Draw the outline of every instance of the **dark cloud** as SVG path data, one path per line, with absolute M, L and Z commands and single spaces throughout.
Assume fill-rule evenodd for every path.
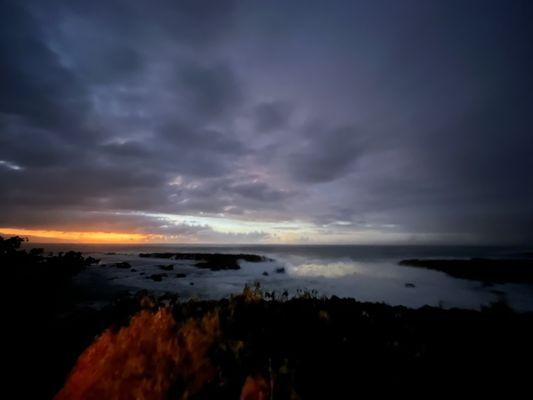
M 291 107 L 288 103 L 281 101 L 275 102 L 266 102 L 259 104 L 254 108 L 255 128 L 260 132 L 267 132 L 284 128 L 288 125 L 291 112 Z
M 167 220 L 163 215 L 220 216 L 248 221 L 294 221 L 314 228 L 299 235 L 313 241 L 323 241 L 323 235 L 346 235 L 346 240 L 371 230 L 400 236 L 489 243 L 533 241 L 533 134 L 533 55 L 531 51 L 533 6 L 526 0 L 450 2 L 336 1 L 247 2 L 225 1 L 166 1 L 150 4 L 143 1 L 2 1 L 0 10 L 0 225 L 34 228 L 123 230 L 179 237 L 189 235 L 205 241 L 276 240 L 272 233 L 260 229 L 230 234 L 203 223 L 187 224 Z
M 256 182 L 252 181 L 252 182 L 237 183 L 229 187 L 230 191 L 239 195 L 245 198 L 259 200 L 266 203 L 271 202 L 277 203 L 282 201 L 291 195 L 289 191 L 281 190 L 274 189 L 264 182 Z
M 242 101 L 242 90 L 232 70 L 223 65 L 208 66 L 196 65 L 189 65 L 179 69 L 179 83 L 178 90 L 182 91 L 185 97 L 185 101 L 193 110 L 201 115 L 210 117 L 217 116 L 230 111 Z
M 98 1 L 89 2 L 82 0 L 65 1 L 61 0 L 50 0 L 46 5 L 37 1 L 31 2 L 32 10 L 43 19 L 60 19 L 64 22 L 69 21 L 76 21 L 81 25 L 88 24 L 89 32 L 83 32 L 83 25 L 73 34 L 93 35 L 105 34 L 110 41 L 117 39 L 134 43 L 139 41 L 143 43 L 147 40 L 174 41 L 186 47 L 208 46 L 218 41 L 231 31 L 234 22 L 235 0 L 222 0 L 215 3 L 208 0 L 160 0 L 157 4 L 149 4 L 141 0 L 116 0 L 108 2 Z
M 100 146 L 102 152 L 108 154 L 112 156 L 134 158 L 146 158 L 150 157 L 150 152 L 147 148 L 146 145 L 141 142 L 135 141 L 128 141 L 130 142 L 118 143 L 107 143 Z
M 316 183 L 325 182 L 340 178 L 345 174 L 351 172 L 349 168 L 353 167 L 356 161 L 363 151 L 363 139 L 361 133 L 356 129 L 352 127 L 342 127 L 324 131 L 311 127 L 309 132 L 305 133 L 301 140 L 298 150 L 290 154 L 288 159 L 290 171 L 295 178 L 304 182 Z
M 228 133 L 212 128 L 189 126 L 180 122 L 170 122 L 160 128 L 159 132 L 161 138 L 168 141 L 167 143 L 175 146 L 179 149 L 191 149 L 199 151 L 207 151 L 215 153 L 230 154 L 237 155 L 245 150 L 244 144 L 233 138 Z
M 104 44 L 100 43 L 94 48 L 88 49 L 79 55 L 77 69 L 79 76 L 84 79 L 97 84 L 114 84 L 118 82 L 122 82 L 128 79 L 132 80 L 138 78 L 144 67 L 144 61 L 141 55 L 132 48 L 115 44 Z
M 74 74 L 60 64 L 58 57 L 43 41 L 42 33 L 37 22 L 28 12 L 15 2 L 9 2 L 3 1 L 0 5 L 0 12 L 3 17 L 0 29 L 0 74 L 2 78 L 2 89 L 0 93 L 0 113 L 19 116 L 38 127 L 49 128 L 65 127 L 70 125 L 79 126 L 83 114 L 87 107 L 84 88 L 78 84 Z

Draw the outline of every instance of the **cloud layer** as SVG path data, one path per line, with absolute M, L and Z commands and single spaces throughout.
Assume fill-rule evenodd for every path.
M 533 59 L 533 8 L 529 1 L 452 1 L 448 2 L 340 1 L 164 1 L 151 4 L 143 1 L 27 1 L 0 1 L 0 227 L 58 230 L 132 232 L 154 235 L 169 241 L 454 242 L 483 243 L 523 243 L 533 239 Z

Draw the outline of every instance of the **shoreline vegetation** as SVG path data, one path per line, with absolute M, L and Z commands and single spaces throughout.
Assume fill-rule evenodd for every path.
M 362 395 L 435 393 L 445 391 L 466 393 L 470 389 L 479 394 L 505 388 L 507 396 L 529 383 L 530 370 L 527 366 L 533 356 L 533 314 L 515 312 L 501 301 L 479 311 L 455 309 L 448 310 L 427 306 L 418 309 L 363 302 L 348 298 L 320 297 L 315 293 L 302 292 L 291 299 L 285 293 L 263 292 L 259 286 L 245 287 L 241 294 L 219 300 L 182 302 L 177 295 L 156 296 L 145 291 L 123 294 L 101 308 L 83 306 L 80 290 L 72 284 L 71 278 L 98 261 L 74 252 L 47 254 L 40 250 L 20 250 L 23 238 L 0 239 L 0 260 L 4 268 L 6 291 L 12 301 L 8 308 L 9 344 L 15 354 L 13 361 L 8 361 L 19 398 L 94 399 L 281 399 L 350 398 Z

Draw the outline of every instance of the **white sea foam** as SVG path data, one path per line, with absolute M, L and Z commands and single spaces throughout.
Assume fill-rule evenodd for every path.
M 123 261 L 129 262 L 134 270 L 99 266 L 91 267 L 77 277 L 77 281 L 87 287 L 111 291 L 148 289 L 157 292 L 172 292 L 184 299 L 193 297 L 215 299 L 241 292 L 243 287 L 258 282 L 265 291 L 286 292 L 290 295 L 296 295 L 299 290 L 316 290 L 320 295 L 346 297 L 352 297 L 362 301 L 383 302 L 417 308 L 426 305 L 468 308 L 478 308 L 500 299 L 503 294 L 511 306 L 520 311 L 533 311 L 533 298 L 530 285 L 504 285 L 484 286 L 479 282 L 456 279 L 441 272 L 418 268 L 399 266 L 398 261 L 405 258 L 428 257 L 447 257 L 486 256 L 477 249 L 469 249 L 390 247 L 338 246 L 263 248 L 199 247 L 187 248 L 152 247 L 146 248 L 113 248 L 108 246 L 101 249 L 90 248 L 82 249 L 89 255 L 102 259 L 102 264 L 111 264 Z M 255 253 L 271 257 L 273 261 L 254 263 L 241 260 L 239 270 L 211 271 L 194 267 L 194 262 L 140 257 L 137 253 L 165 251 Z M 174 271 L 163 271 L 159 265 L 173 263 Z M 168 275 L 160 281 L 154 281 L 150 276 L 163 273 Z M 492 250 L 484 249 L 488 255 L 502 253 L 502 249 Z M 178 273 L 187 276 L 177 278 Z
M 288 267 L 288 273 L 300 277 L 314 277 L 337 278 L 354 275 L 358 273 L 358 267 L 357 263 L 351 262 L 333 262 L 329 263 L 305 263 L 297 265 L 292 265 Z

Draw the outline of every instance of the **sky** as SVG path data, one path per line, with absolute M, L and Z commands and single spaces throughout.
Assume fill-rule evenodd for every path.
M 0 0 L 0 234 L 21 234 L 43 241 L 94 242 L 452 244 L 521 244 L 533 242 L 533 4 L 529 0 L 365 1 L 329 1 L 81 0 Z

